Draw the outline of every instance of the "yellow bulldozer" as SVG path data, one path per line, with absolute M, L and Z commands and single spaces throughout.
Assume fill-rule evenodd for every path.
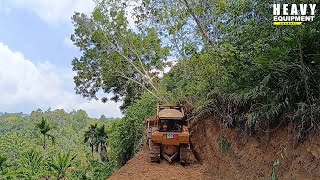
M 176 159 L 180 160 L 180 163 L 184 165 L 187 161 L 187 157 L 190 150 L 189 138 L 190 138 L 189 130 L 189 126 L 183 107 L 175 105 L 157 105 L 157 112 L 156 116 L 149 117 L 146 122 L 147 122 L 147 133 L 149 149 L 149 153 L 148 155 L 151 161 L 159 163 L 163 157 L 170 163 Z

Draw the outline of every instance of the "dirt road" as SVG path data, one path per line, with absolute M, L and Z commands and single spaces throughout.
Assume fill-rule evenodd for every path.
M 145 150 L 139 153 L 132 159 L 123 167 L 112 175 L 108 180 L 159 180 L 163 179 L 178 180 L 184 179 L 185 180 L 194 180 L 209 179 L 205 178 L 202 172 L 202 165 L 196 164 L 184 167 L 179 164 L 180 163 L 170 164 L 163 160 L 160 164 L 154 163 L 150 163 L 147 158 L 147 151 Z

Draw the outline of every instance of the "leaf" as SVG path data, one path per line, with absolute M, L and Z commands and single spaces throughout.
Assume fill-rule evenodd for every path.
M 269 73 L 267 76 L 265 76 L 261 83 L 261 87 L 265 87 L 269 81 L 271 76 Z

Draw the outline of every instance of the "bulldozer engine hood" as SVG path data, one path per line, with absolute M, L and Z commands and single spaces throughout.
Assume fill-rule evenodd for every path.
M 160 111 L 158 115 L 160 119 L 170 119 L 183 120 L 184 118 L 184 117 L 183 113 L 178 110 L 174 109 L 164 109 Z

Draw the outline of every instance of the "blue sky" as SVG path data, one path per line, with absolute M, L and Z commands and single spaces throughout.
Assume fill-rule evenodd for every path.
M 72 78 L 74 74 L 71 69 L 71 61 L 75 56 L 79 56 L 80 52 L 72 44 L 69 37 L 73 31 L 73 26 L 71 22 L 71 17 L 74 11 L 78 11 L 86 13 L 90 13 L 94 7 L 94 3 L 89 0 L 66 0 L 62 1 L 52 0 L 0 0 L 0 99 L 0 112 L 23 112 L 28 113 L 38 108 L 45 110 L 51 107 L 52 109 L 63 108 L 70 112 L 73 109 L 85 109 L 91 117 L 100 117 L 101 113 L 109 117 L 117 117 L 122 116 L 118 108 L 120 103 L 108 102 L 104 104 L 99 101 L 88 101 L 75 94 L 74 85 Z

